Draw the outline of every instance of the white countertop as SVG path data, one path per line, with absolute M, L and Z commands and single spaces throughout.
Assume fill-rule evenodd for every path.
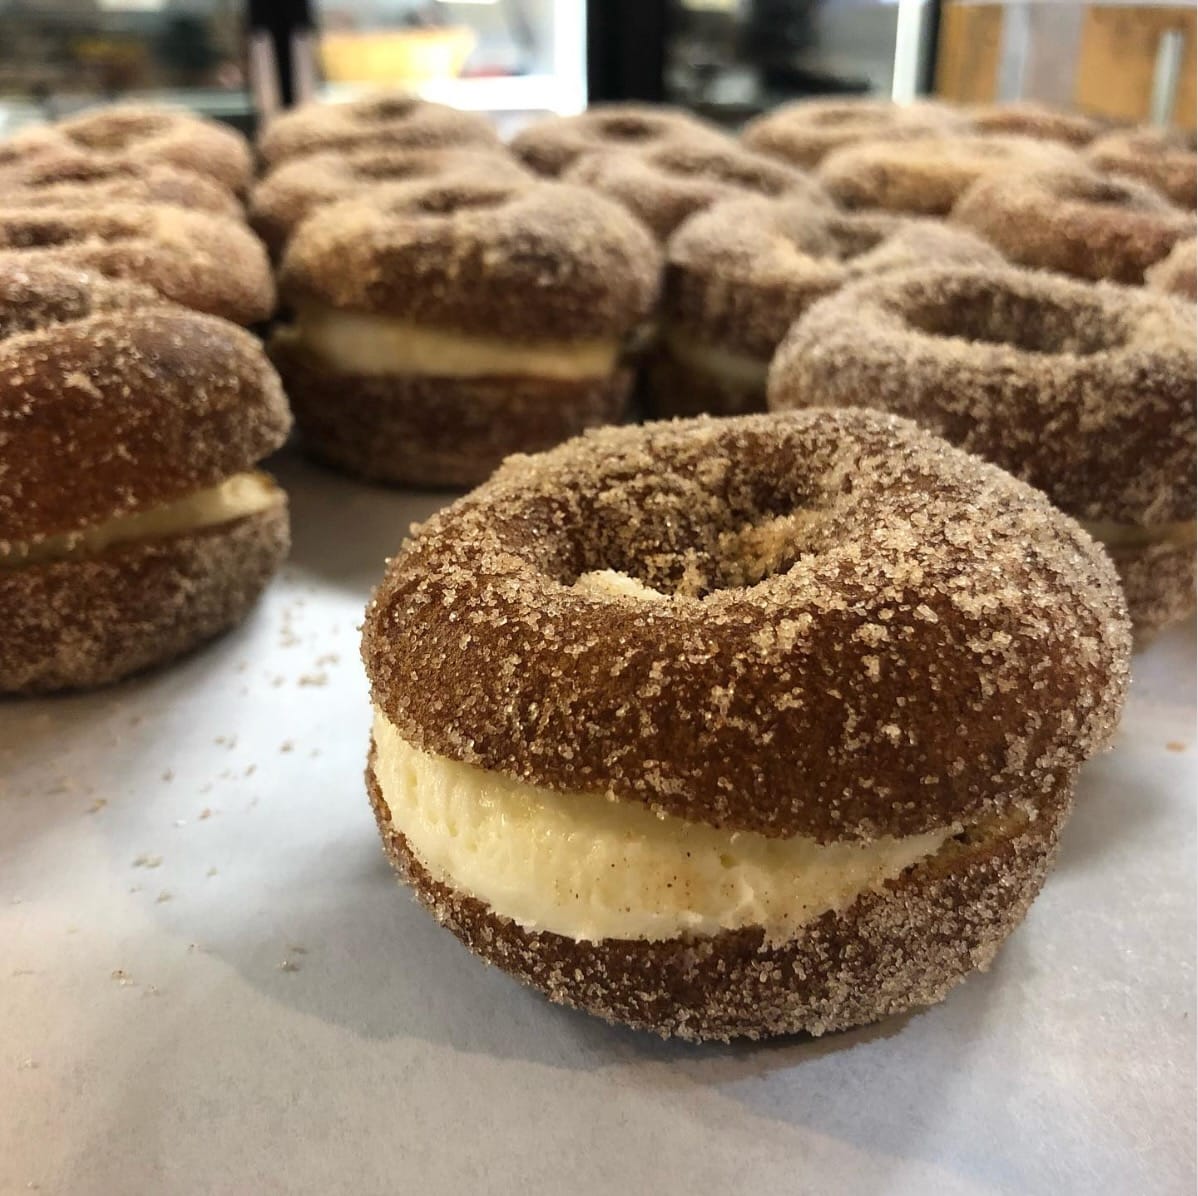
M 928 1012 L 825 1039 L 727 1048 L 666 1044 L 552 1006 L 473 958 L 396 887 L 382 856 L 362 782 L 369 713 L 355 630 L 369 589 L 408 525 L 442 500 L 371 490 L 289 459 L 279 469 L 292 492 L 296 543 L 292 561 L 247 625 L 181 664 L 96 695 L 0 705 L 0 1192 L 89 1194 L 196 1193 L 709 1193 L 1192 1193 L 1194 1189 L 1195 1025 L 1195 642 L 1192 628 L 1170 632 L 1136 660 L 1134 691 L 1115 750 L 1087 768 L 1056 873 L 992 969 Z

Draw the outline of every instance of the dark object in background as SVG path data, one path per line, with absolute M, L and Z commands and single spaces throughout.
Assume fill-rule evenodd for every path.
M 587 4 L 587 73 L 588 95 L 590 103 L 619 100 L 661 102 L 666 99 L 665 72 L 667 45 L 671 31 L 670 6 L 666 0 L 605 0 Z

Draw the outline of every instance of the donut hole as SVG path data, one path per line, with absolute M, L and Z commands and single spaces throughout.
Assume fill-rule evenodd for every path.
M 70 244 L 81 240 L 79 230 L 48 218 L 44 220 L 31 219 L 20 222 L 10 222 L 4 242 L 6 248 L 19 249 L 34 249 L 51 248 Z
M 908 304 L 902 314 L 908 327 L 931 336 L 958 339 L 981 345 L 1002 346 L 1033 354 L 1086 356 L 1119 347 L 1125 340 L 1125 331 L 1110 319 L 1109 313 L 1096 306 L 1080 311 L 1076 305 L 1067 306 L 1045 295 L 1017 294 L 1011 291 L 983 289 L 979 291 L 964 290 L 919 298 Z
M 660 134 L 660 130 L 656 123 L 643 117 L 629 114 L 617 114 L 603 117 L 597 123 L 597 131 L 605 140 L 627 144 L 637 144 L 656 139 Z
M 835 226 L 830 230 L 834 256 L 841 261 L 850 261 L 864 256 L 878 249 L 888 237 L 892 230 L 874 225 L 846 223 Z
M 1128 209 L 1137 206 L 1137 198 L 1132 189 L 1112 180 L 1075 178 L 1061 181 L 1055 188 L 1055 194 L 1061 200 Z
M 119 151 L 138 141 L 162 132 L 169 125 L 170 117 L 165 114 L 107 112 L 72 128 L 69 135 L 75 143 L 87 149 L 98 151 Z
M 431 172 L 428 163 L 412 160 L 382 160 L 359 163 L 354 171 L 354 177 L 362 181 L 383 182 L 414 180 L 429 177 Z
M 392 96 L 379 98 L 360 108 L 357 114 L 360 118 L 366 121 L 387 122 L 405 119 L 410 116 L 419 101 L 412 96 Z
M 657 154 L 651 160 L 652 164 L 666 174 L 682 178 L 702 179 L 741 190 L 756 192 L 768 196 L 779 196 L 793 184 L 793 177 L 783 170 L 776 170 L 763 163 L 736 155 L 724 153 L 704 153 L 682 150 L 672 150 Z
M 444 185 L 429 188 L 412 197 L 398 201 L 393 210 L 421 215 L 447 217 L 466 212 L 500 208 L 511 199 L 513 192 L 510 187 L 477 185 L 467 186 Z

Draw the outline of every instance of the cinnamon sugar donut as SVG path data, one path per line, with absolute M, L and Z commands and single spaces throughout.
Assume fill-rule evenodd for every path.
M 385 184 L 436 180 L 452 185 L 456 182 L 501 181 L 531 177 L 527 170 L 500 148 L 454 147 L 442 149 L 373 149 L 315 154 L 284 163 L 258 184 L 252 195 L 250 207 L 251 223 L 273 254 L 280 254 L 295 227 L 316 207 L 342 199 L 357 197 L 370 188 Z
M 822 163 L 816 176 L 839 202 L 850 208 L 875 208 L 921 215 L 945 216 L 969 186 L 981 178 L 1029 170 L 1077 167 L 1078 155 L 1058 143 L 1022 137 L 978 134 L 948 137 L 925 137 L 913 142 L 881 140 L 863 142 L 830 154 Z
M 961 267 L 927 268 L 863 281 L 814 306 L 791 330 L 774 359 L 769 380 L 770 408 L 869 405 L 915 418 L 960 446 L 996 463 L 1038 487 L 1107 546 L 1124 578 L 1133 622 L 1142 634 L 1185 615 L 1194 603 L 1196 322 L 1194 307 L 1142 289 L 1083 283 L 1039 272 Z
M 380 187 L 362 199 L 320 207 L 299 226 L 287 249 L 280 274 L 283 297 L 296 314 L 295 324 L 277 330 L 271 348 L 284 377 L 307 449 L 319 458 L 368 479 L 412 485 L 457 486 L 479 482 L 511 451 L 542 449 L 594 424 L 619 420 L 631 380 L 621 362 L 622 342 L 646 314 L 655 297 L 660 267 L 655 245 L 643 227 L 615 204 L 578 188 L 540 181 L 481 182 Z
M 281 444 L 291 423 L 281 388 L 255 339 L 230 323 L 167 304 L 151 289 L 54 264 L 0 259 L 0 559 L 0 693 L 25 693 L 102 685 L 181 654 L 241 620 L 287 551 L 288 531 L 285 495 L 254 465 Z
M 1019 101 L 977 106 L 968 110 L 968 117 L 974 129 L 981 133 L 1027 136 L 1036 139 L 1055 141 L 1077 148 L 1087 145 L 1105 130 L 1106 126 L 1098 120 L 1083 114 L 1032 101 Z
M 597 153 L 582 157 L 563 175 L 566 182 L 587 186 L 619 202 L 651 229 L 663 241 L 688 217 L 720 201 L 739 196 L 788 197 L 831 207 L 831 202 L 820 186 L 803 172 L 731 144 L 720 146 L 673 146 L 637 152 Z
M 728 200 L 687 221 L 669 241 L 660 315 L 661 328 L 648 369 L 649 404 L 657 415 L 734 414 L 765 409 L 765 385 L 770 358 L 792 323 L 813 303 L 855 279 L 930 261 L 1001 265 L 999 253 L 975 237 L 930 221 L 879 214 L 848 215 L 796 201 L 751 199 Z
M 267 319 L 274 309 L 274 286 L 266 253 L 260 242 L 244 225 L 226 218 L 165 205 L 112 203 L 83 206 L 0 208 L 0 257 L 14 259 L 14 265 L 57 262 L 147 284 L 165 297 L 193 309 L 248 325 Z
M 551 177 L 559 177 L 582 156 L 597 152 L 643 151 L 648 149 L 685 148 L 696 145 L 724 148 L 731 139 L 722 130 L 682 109 L 629 103 L 597 104 L 577 115 L 548 117 L 521 130 L 511 141 L 512 152 L 536 173 Z
M 244 137 L 231 127 L 188 112 L 150 105 L 129 103 L 93 108 L 73 117 L 18 133 L 11 142 L 14 153 L 36 153 L 75 148 L 107 161 L 168 163 L 212 179 L 234 193 L 241 194 L 247 190 L 253 174 L 252 154 Z
M 1195 275 L 1198 270 L 1198 240 L 1192 237 L 1187 240 L 1178 242 L 1168 256 L 1145 272 L 1146 285 L 1155 290 L 1161 291 L 1194 301 L 1198 298 L 1198 280 Z
M 1105 172 L 1140 180 L 1156 188 L 1178 205 L 1192 209 L 1196 206 L 1198 166 L 1194 133 L 1145 127 L 1112 132 L 1096 140 L 1089 148 L 1087 157 L 1091 165 Z
M 258 149 L 266 165 L 272 169 L 284 161 L 327 151 L 346 152 L 363 149 L 431 149 L 455 146 L 499 148 L 499 136 L 487 117 L 424 100 L 405 93 L 385 92 L 343 103 L 309 103 L 271 119 L 258 139 Z
M 393 560 L 367 611 L 362 647 L 375 711 L 368 787 L 387 853 L 423 904 L 474 952 L 557 1001 L 624 1024 L 690 1040 L 840 1030 L 938 1001 L 973 969 L 986 968 L 1039 889 L 1069 808 L 1076 769 L 1110 740 L 1127 683 L 1128 625 L 1117 581 L 1106 555 L 1038 492 L 904 421 L 870 411 L 811 412 L 600 430 L 540 456 L 511 459 L 488 484 L 432 518 Z
M 233 193 L 207 176 L 164 163 L 101 158 L 82 150 L 49 150 L 0 165 L 0 192 L 5 206 L 80 206 L 111 202 L 164 203 L 239 219 L 243 218 L 242 206 Z
M 774 156 L 801 168 L 813 169 L 831 152 L 864 141 L 902 141 L 966 131 L 969 123 L 963 114 L 945 105 L 925 101 L 902 105 L 888 101 L 871 99 L 807 99 L 784 104 L 748 122 L 741 135 L 742 142 L 752 150 Z
M 1168 255 L 1173 245 L 1194 233 L 1194 216 L 1174 206 L 1152 188 L 1129 180 L 1106 178 L 1088 170 L 1067 169 L 985 177 L 968 189 L 952 210 L 952 221 L 987 238 L 1012 262 L 1094 280 L 1142 283 L 1146 269 Z

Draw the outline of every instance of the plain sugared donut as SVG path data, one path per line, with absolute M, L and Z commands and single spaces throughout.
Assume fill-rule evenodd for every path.
M 652 238 L 639 222 L 611 201 L 580 188 L 538 180 L 481 181 L 476 179 L 379 187 L 362 198 L 319 207 L 294 232 L 283 261 L 279 284 L 296 322 L 277 331 L 270 347 L 283 374 L 307 448 L 323 460 L 370 479 L 413 485 L 456 486 L 480 482 L 511 452 L 544 448 L 596 424 L 620 420 L 631 380 L 623 361 L 624 342 L 644 319 L 657 294 L 661 261 Z
M 1168 256 L 1147 271 L 1145 275 L 1146 285 L 1155 290 L 1161 291 L 1194 301 L 1198 298 L 1198 280 L 1195 275 L 1198 270 L 1198 240 L 1192 237 L 1184 241 L 1178 242 Z
M 729 143 L 721 146 L 673 146 L 637 152 L 597 153 L 580 158 L 565 174 L 565 181 L 587 186 L 621 203 L 664 241 L 686 218 L 724 199 L 754 195 L 770 198 L 786 197 L 831 207 L 831 201 L 816 182 L 802 171 Z
M 1194 234 L 1193 214 L 1175 207 L 1153 188 L 1130 180 L 1106 178 L 1091 171 L 1071 169 L 985 177 L 968 189 L 953 209 L 952 220 L 990 240 L 1012 262 L 1094 280 L 1142 283 L 1146 269 L 1166 256 L 1178 241 Z
M 657 415 L 732 414 L 765 409 L 765 384 L 770 358 L 792 323 L 814 302 L 856 279 L 929 261 L 1001 265 L 1000 254 L 978 238 L 931 221 L 880 214 L 846 214 L 800 201 L 751 199 L 728 200 L 690 219 L 670 238 L 660 315 L 660 333 L 650 362 L 648 402 Z
M 681 109 L 634 104 L 601 104 L 575 115 L 550 117 L 534 123 L 517 134 L 511 142 L 511 150 L 536 173 L 551 177 L 561 176 L 579 158 L 594 152 L 642 151 L 647 149 L 684 148 L 694 145 L 726 146 L 730 138 L 718 128 Z
M 0 553 L 0 692 L 29 692 L 100 685 L 182 653 L 241 619 L 287 552 L 286 497 L 255 465 L 285 440 L 291 421 L 279 382 L 254 337 L 225 321 L 168 304 L 147 287 L 43 262 L 0 258 Z
M 830 152 L 864 141 L 878 140 L 899 141 L 966 131 L 969 123 L 962 114 L 947 106 L 928 102 L 900 105 L 889 101 L 865 99 L 798 100 L 781 106 L 749 122 L 742 132 L 742 141 L 750 149 L 777 157 L 802 168 L 815 168 Z
M 0 192 L 6 207 L 77 206 L 109 202 L 162 203 L 209 212 L 237 219 L 244 217 L 241 205 L 231 191 L 207 176 L 167 163 L 103 157 L 85 151 L 68 148 L 52 149 L 0 165 Z
M 490 121 L 480 114 L 462 111 L 407 94 L 386 92 L 343 103 L 310 103 L 275 117 L 267 124 L 258 141 L 258 149 L 267 167 L 274 168 L 283 161 L 328 151 L 346 152 L 364 149 L 431 149 L 455 146 L 470 146 L 498 149 L 499 137 Z
M 20 133 L 11 141 L 15 152 L 40 152 L 40 148 L 77 148 L 105 160 L 167 163 L 213 179 L 232 192 L 242 194 L 247 190 L 253 174 L 252 154 L 244 137 L 231 127 L 188 112 L 132 103 L 90 109 L 77 116 Z
M 144 205 L 113 202 L 79 206 L 0 208 L 0 257 L 13 260 L 13 265 L 55 262 L 147 284 L 163 296 L 192 309 L 248 325 L 267 319 L 274 309 L 275 291 L 269 263 L 262 244 L 244 225 L 227 218 L 166 205 Z
M 977 132 L 989 134 L 1010 134 L 1060 142 L 1075 148 L 1086 146 L 1107 128 L 1102 122 L 1086 115 L 1031 101 L 979 105 L 967 110 L 968 119 Z
M 1146 127 L 1112 132 L 1098 139 L 1089 147 L 1087 158 L 1093 166 L 1107 173 L 1138 179 L 1156 188 L 1178 205 L 1193 209 L 1198 199 L 1198 155 L 1195 151 L 1195 133 Z
M 947 137 L 925 137 L 913 142 L 896 142 L 889 139 L 862 142 L 828 155 L 816 176 L 839 202 L 850 208 L 875 208 L 920 215 L 939 216 L 947 214 L 967 188 L 981 178 L 1037 169 L 1077 167 L 1078 157 L 1061 144 L 1022 137 L 979 134 Z
M 560 1002 L 637 1027 L 696 1040 L 836 1030 L 936 1001 L 975 967 L 986 967 L 1039 888 L 1069 806 L 1076 768 L 1110 740 L 1127 683 L 1128 624 L 1116 577 L 1104 553 L 1038 492 L 900 419 L 869 411 L 808 412 L 603 429 L 541 456 L 511 459 L 488 484 L 432 518 L 393 560 L 368 609 L 362 648 L 376 714 L 368 784 L 387 852 L 428 908 L 475 952 Z
M 1110 548 L 1124 573 L 1149 556 L 1158 563 L 1157 593 L 1147 602 L 1143 582 L 1127 592 L 1133 620 L 1142 632 L 1184 615 L 1193 605 L 1195 477 L 1195 308 L 1144 289 L 1085 283 L 1031 270 L 928 267 L 857 283 L 811 309 L 791 330 L 774 359 L 769 380 L 770 408 L 869 405 L 908 416 L 1038 487 Z
M 305 217 L 319 205 L 359 196 L 372 187 L 407 182 L 501 181 L 532 177 L 517 161 L 500 148 L 454 147 L 441 149 L 373 149 L 315 154 L 284 163 L 258 184 L 252 195 L 250 206 L 251 223 L 273 253 L 280 254 L 292 232 Z

